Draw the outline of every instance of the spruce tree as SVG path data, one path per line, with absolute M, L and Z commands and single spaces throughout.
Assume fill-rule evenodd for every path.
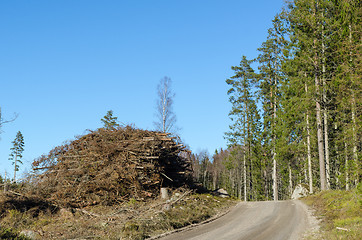
M 275 17 L 267 39 L 259 49 L 259 74 L 255 74 L 250 67 L 250 62 L 244 57 L 239 66 L 232 68 L 236 75 L 227 80 L 230 87 L 228 93 L 232 108 L 229 115 L 232 121 L 230 131 L 226 134 L 230 147 L 221 161 L 223 168 L 220 182 L 229 187 L 232 195 L 242 197 L 246 200 L 261 199 L 260 194 L 266 199 L 287 198 L 291 194 L 294 183 L 307 183 L 312 194 L 315 186 L 320 186 L 321 190 L 332 188 L 350 188 L 358 185 L 360 177 L 360 170 L 362 111 L 362 94 L 360 41 L 362 8 L 359 0 L 293 0 L 288 3 L 288 9 Z M 261 134 L 258 113 L 255 102 L 255 87 L 257 87 L 258 97 L 261 101 L 263 125 Z M 257 77 L 258 85 L 253 84 Z
M 340 160 L 338 164 L 344 165 L 344 174 L 339 170 L 340 175 L 344 175 L 345 183 L 345 187 L 348 188 L 350 184 L 357 185 L 359 181 L 360 171 L 359 155 L 360 155 L 361 124 L 362 96 L 361 91 L 362 87 L 362 83 L 360 79 L 362 66 L 361 66 L 360 41 L 362 8 L 360 2 L 361 1 L 347 0 L 342 1 L 336 0 L 334 2 L 335 6 L 333 14 L 334 18 L 335 30 L 333 41 L 335 43 L 334 48 L 336 54 L 334 58 L 337 66 L 335 75 L 332 81 L 333 85 L 337 86 L 335 94 L 336 104 L 336 112 L 334 117 L 338 120 L 335 124 L 335 128 L 338 133 L 336 136 L 336 146 L 339 153 L 343 153 L 343 156 L 336 156 Z
M 320 179 L 320 185 L 322 190 L 327 189 L 325 161 L 325 151 L 322 118 L 322 92 L 321 85 L 322 69 L 321 58 L 322 47 L 321 32 L 322 28 L 320 28 L 322 22 L 321 18 L 322 14 L 322 0 L 296 0 L 291 8 L 289 16 L 292 31 L 291 34 L 291 38 L 297 46 L 295 54 L 295 62 L 300 66 L 304 66 L 304 71 L 301 75 L 306 74 L 305 83 L 308 89 L 313 92 L 313 102 L 315 106 L 315 111 L 317 131 L 317 139 L 319 161 Z
M 117 117 L 115 117 L 113 116 L 113 112 L 114 111 L 110 110 L 106 112 L 108 113 L 100 120 L 103 122 L 104 126 L 104 128 L 111 130 L 116 128 L 120 126 L 120 125 L 117 121 Z

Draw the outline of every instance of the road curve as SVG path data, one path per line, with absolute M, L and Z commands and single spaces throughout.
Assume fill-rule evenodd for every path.
M 215 239 L 219 240 L 223 239 L 232 240 L 268 240 L 299 239 L 303 232 L 310 228 L 310 224 L 306 206 L 301 201 L 280 201 L 274 202 L 271 201 L 267 202 L 244 202 L 239 204 L 235 207 L 227 214 L 216 220 L 199 226 L 169 235 L 159 239 L 166 240 L 208 240 Z

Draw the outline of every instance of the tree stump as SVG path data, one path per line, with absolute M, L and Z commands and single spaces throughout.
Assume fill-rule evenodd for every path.
M 169 195 L 168 188 L 162 187 L 161 187 L 160 191 L 161 199 L 167 200 L 168 198 L 169 200 Z

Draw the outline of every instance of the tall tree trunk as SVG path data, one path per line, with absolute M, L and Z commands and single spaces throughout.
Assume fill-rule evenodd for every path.
M 307 126 L 307 150 L 308 166 L 309 184 L 309 190 L 312 195 L 313 192 L 313 180 L 312 169 L 311 152 L 310 134 L 309 119 L 309 114 L 307 110 L 306 120 Z
M 356 187 L 359 182 L 359 165 L 358 160 L 357 143 L 356 124 L 356 119 L 355 115 L 356 109 L 355 107 L 356 103 L 355 97 L 355 93 L 353 88 L 353 84 L 351 88 L 352 96 L 351 107 L 352 121 L 352 125 L 353 145 L 353 157 L 356 169 L 355 183 Z M 354 83 L 353 70 L 351 64 L 352 66 L 352 50 L 350 50 L 350 60 L 349 58 L 350 64 L 350 69 L 351 73 L 352 84 Z M 350 23 L 349 25 L 349 40 L 350 48 L 352 48 L 352 28 Z
M 265 166 L 263 170 L 264 182 L 264 194 L 267 200 L 268 199 L 269 201 L 269 197 L 268 184 L 268 177 L 267 173 L 266 168 L 267 165 L 265 163 Z
M 243 158 L 243 177 L 244 197 L 244 201 L 247 201 L 247 179 L 246 162 L 246 150 L 247 136 L 246 131 L 247 131 L 246 127 L 247 115 L 247 105 L 245 101 L 244 106 L 245 111 L 243 117 L 244 118 L 243 123 L 244 146 L 243 147 L 244 151 Z
M 308 169 L 308 163 L 307 161 L 304 165 L 304 171 L 303 169 L 304 173 L 304 182 L 308 182 L 309 181 L 308 178 L 308 173 L 307 175 Z M 306 145 L 305 142 L 304 145 Z M 299 182 L 302 183 L 302 181 Z
M 236 178 L 237 185 L 236 189 L 237 195 L 236 195 L 241 201 L 242 199 L 242 184 L 243 186 L 242 179 L 242 172 L 241 165 L 238 160 L 237 162 L 236 173 L 237 180 Z
M 216 190 L 217 188 L 217 184 L 218 174 L 215 170 L 214 172 L 213 179 L 213 190 Z
M 289 196 L 293 195 L 292 194 L 293 188 L 292 177 L 292 173 L 290 164 L 288 164 L 289 179 L 289 186 L 288 188 L 289 192 Z
M 325 54 L 324 33 L 324 26 L 322 23 L 322 73 L 323 93 L 323 100 L 324 130 L 324 138 L 325 158 L 326 178 L 326 188 L 329 189 L 330 187 L 330 168 L 329 149 L 328 126 L 328 118 L 327 101 L 327 97 L 326 74 L 326 68 L 325 64 L 326 64 Z
M 204 186 L 205 187 L 208 189 L 208 185 L 207 172 L 209 171 L 205 170 L 203 174 L 203 178 Z
M 315 88 L 316 98 L 315 102 L 316 106 L 316 113 L 317 135 L 318 147 L 319 159 L 320 177 L 321 191 L 326 190 L 326 174 L 325 169 L 324 148 L 323 139 L 322 126 L 321 113 L 321 109 L 320 100 L 321 102 L 319 86 L 320 85 L 319 76 L 319 63 L 317 43 L 317 28 L 319 24 L 317 20 L 317 16 L 316 14 L 319 6 L 318 5 L 318 1 L 317 1 L 314 6 L 313 12 L 313 16 L 315 20 L 314 33 L 313 47 L 314 51 L 314 68 Z
M 358 159 L 357 144 L 356 128 L 356 124 L 355 111 L 356 111 L 355 106 L 355 100 L 354 91 L 352 94 L 352 125 L 353 143 L 353 157 L 355 165 L 356 170 L 355 175 L 356 175 L 354 181 L 355 181 L 355 185 L 356 187 L 359 182 L 359 170 L 360 172 Z
M 276 109 L 276 81 L 277 81 L 275 76 L 274 83 L 274 87 L 273 106 L 273 154 L 272 152 L 273 160 L 273 199 L 274 201 L 278 201 L 278 193 L 277 174 L 277 170 L 276 151 Z
M 243 181 L 244 189 L 244 200 L 246 203 L 247 199 L 247 188 L 246 188 L 247 186 L 246 173 L 247 175 L 246 170 L 246 151 L 244 151 L 243 162 L 243 179 L 244 183 Z
M 327 116 L 328 118 L 326 106 L 324 106 L 324 112 L 323 110 L 324 116 L 324 140 L 325 154 L 325 158 L 326 176 L 326 188 L 329 189 L 330 189 L 330 165 L 329 150 L 329 146 L 328 129 L 328 123 Z
M 345 137 L 344 139 L 344 146 L 345 162 L 345 172 L 346 190 L 349 190 L 349 167 L 348 156 L 347 143 Z
M 17 166 L 16 168 L 17 162 L 17 154 L 15 154 L 14 163 L 14 177 L 13 181 L 15 184 L 16 180 L 16 174 Z
M 238 197 L 240 200 L 241 202 L 242 198 L 242 187 L 241 180 L 239 185 L 238 192 Z
M 316 103 L 316 113 L 317 129 L 318 149 L 319 157 L 320 177 L 321 189 L 322 191 L 327 189 L 326 178 L 325 166 L 324 153 L 323 136 L 322 129 L 321 112 L 321 108 L 319 100 L 317 100 Z M 317 75 L 315 78 L 317 95 L 318 97 L 319 87 L 319 83 Z
M 249 192 L 250 200 L 254 200 L 253 182 L 253 167 L 252 162 L 251 158 L 252 159 L 251 142 L 250 140 L 249 142 L 249 148 L 248 146 L 249 155 L 248 153 L 249 159 Z
M 230 181 L 231 191 L 233 192 L 235 188 L 235 186 L 234 181 L 235 183 L 234 178 L 235 177 L 233 173 L 232 174 L 232 169 L 230 169 L 229 172 L 229 177 Z
M 307 152 L 308 166 L 309 184 L 309 191 L 312 195 L 313 191 L 313 183 L 312 170 L 311 153 L 310 133 L 309 117 L 309 113 L 307 109 L 306 117 L 306 121 L 307 139 Z M 305 84 L 305 92 L 308 93 L 308 89 L 306 83 Z
M 325 166 L 324 151 L 324 145 L 322 129 L 321 111 L 320 98 L 320 94 L 319 85 L 320 85 L 318 73 L 318 60 L 316 48 L 316 38 L 314 41 L 315 54 L 314 71 L 315 84 L 316 98 L 315 105 L 316 103 L 316 113 L 317 133 L 318 147 L 319 159 L 320 175 L 320 179 L 321 189 L 322 191 L 327 189 L 326 178 Z
M 278 193 L 277 176 L 277 169 L 276 154 L 274 149 L 273 151 L 273 171 L 272 175 L 273 183 L 273 199 L 274 201 L 278 201 Z
M 251 188 L 252 183 L 252 179 L 251 174 L 252 176 L 251 161 L 251 140 L 250 142 L 251 134 L 251 129 L 250 124 L 251 118 L 249 112 L 249 107 L 246 103 L 246 107 L 247 113 L 246 111 L 247 121 L 247 142 L 248 160 L 247 158 L 249 165 L 249 174 L 248 193 L 249 196 L 252 195 L 252 186 Z M 251 197 L 248 197 L 248 200 L 252 200 Z
M 340 170 L 342 169 L 340 167 L 336 167 L 335 169 L 334 180 L 335 178 L 336 189 L 340 189 L 342 188 L 341 185 L 340 178 L 342 174 Z M 342 166 L 341 155 L 339 151 L 338 145 L 336 141 L 334 141 L 334 151 L 336 154 L 335 165 L 337 166 Z M 337 129 L 337 125 L 335 122 L 334 129 Z

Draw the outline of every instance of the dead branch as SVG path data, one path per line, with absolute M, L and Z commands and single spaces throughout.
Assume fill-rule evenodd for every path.
M 23 197 L 27 198 L 26 197 L 26 196 L 22 194 L 9 190 L 7 190 L 6 193 L 9 193 Z
M 169 177 L 163 173 L 160 174 L 162 175 L 168 179 L 173 182 L 173 180 Z
M 179 201 L 186 196 L 192 192 L 194 191 L 192 190 L 190 190 L 184 193 L 178 198 L 175 200 L 170 202 L 171 205 L 174 204 Z
M 344 228 L 338 227 L 336 227 L 336 229 L 344 231 L 350 231 L 352 230 Z
M 161 186 L 171 187 L 184 185 L 191 174 L 190 160 L 179 155 L 183 146 L 177 143 L 171 138 L 166 138 L 167 134 L 126 127 L 112 130 L 99 129 L 66 144 L 55 148 L 37 160 L 33 165 L 33 170 L 44 170 L 37 175 L 39 184 L 39 192 L 47 196 L 60 206 L 79 208 L 95 204 L 110 204 L 121 201 L 126 201 L 131 198 L 140 199 L 154 198 L 159 196 L 159 190 Z

